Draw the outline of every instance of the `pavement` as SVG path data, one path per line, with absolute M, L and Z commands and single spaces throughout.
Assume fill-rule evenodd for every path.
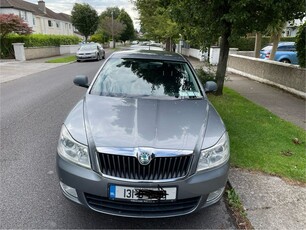
M 52 57 L 50 58 L 46 58 L 27 61 L 16 61 L 13 59 L 0 59 L 0 83 L 2 83 L 17 79 L 23 77 L 39 72 L 41 72 L 49 69 L 58 67 L 64 65 L 68 64 L 66 63 L 45 63 L 45 61 L 56 58 L 58 57 Z
M 247 217 L 255 229 L 306 229 L 306 184 L 293 184 L 278 177 L 268 175 L 261 173 L 249 171 L 237 168 L 231 168 L 229 176 L 230 183 L 238 195 L 247 213 Z M 227 73 L 225 84 L 226 86 L 235 90 L 248 99 L 266 108 L 283 119 L 295 124 L 306 130 L 305 105 L 305 100 L 294 96 L 284 91 L 231 73 Z M 0 60 L 0 83 L 6 82 L 35 73 L 68 64 L 63 64 L 45 63 L 46 60 L 56 58 L 57 57 L 20 62 L 12 60 Z M 204 68 L 204 63 L 194 59 L 189 60 L 195 68 Z

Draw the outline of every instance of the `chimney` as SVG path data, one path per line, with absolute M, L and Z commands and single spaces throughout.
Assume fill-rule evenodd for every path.
M 47 13 L 46 12 L 45 2 L 43 0 L 39 0 L 38 3 L 38 7 L 43 13 Z

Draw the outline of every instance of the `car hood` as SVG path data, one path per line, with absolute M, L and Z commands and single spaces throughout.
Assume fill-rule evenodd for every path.
M 87 122 L 96 147 L 123 147 L 127 148 L 132 147 L 150 147 L 160 149 L 193 149 L 198 142 L 202 140 L 203 130 L 205 128 L 208 109 L 207 100 L 161 100 L 141 98 L 121 98 L 87 95 L 84 106 Z
M 220 117 L 213 107 L 206 99 L 196 100 L 159 100 L 143 98 L 120 98 L 91 95 L 87 94 L 84 100 L 78 103 L 66 119 L 65 124 L 73 138 L 82 143 L 87 145 L 89 136 L 96 148 L 103 147 L 128 148 L 143 147 L 149 147 L 159 149 L 177 149 L 186 150 L 203 149 L 213 146 L 223 134 L 226 130 Z

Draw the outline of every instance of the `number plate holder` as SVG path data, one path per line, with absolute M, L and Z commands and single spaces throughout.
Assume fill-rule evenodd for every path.
M 122 200 L 126 200 L 138 202 L 151 202 L 168 201 L 172 201 L 176 200 L 177 194 L 177 187 L 160 187 L 162 186 L 154 187 L 133 187 L 110 184 L 109 187 L 109 199 L 115 200 L 117 199 Z

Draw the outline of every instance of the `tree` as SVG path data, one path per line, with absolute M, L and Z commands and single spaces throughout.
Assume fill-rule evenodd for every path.
M 147 38 L 155 40 L 166 40 L 166 50 L 170 51 L 171 47 L 171 42 L 173 42 L 173 38 L 179 38 L 179 29 L 177 23 L 171 18 L 170 11 L 171 9 L 169 8 L 170 4 L 170 0 L 135 0 L 133 1 L 140 15 L 139 20 L 140 18 L 141 24 L 141 29 Z
M 106 33 L 110 36 L 112 35 L 111 31 L 112 27 L 109 27 L 108 23 L 109 19 L 109 18 L 113 18 L 114 28 L 114 37 L 124 42 L 128 40 L 131 40 L 135 38 L 135 32 L 133 22 L 131 18 L 127 12 L 123 9 L 120 10 L 118 7 L 110 7 L 105 10 L 105 11 L 101 13 L 99 21 L 99 30 L 103 31 L 104 30 L 108 30 L 104 32 Z
M 7 36 L 8 34 L 13 32 L 19 34 L 29 34 L 33 32 L 32 30 L 25 21 L 16 15 L 12 14 L 0 14 L 0 38 L 1 40 Z
M 72 24 L 74 25 L 77 30 L 85 36 L 85 41 L 87 42 L 88 37 L 93 34 L 94 34 L 97 29 L 98 23 L 98 15 L 96 10 L 94 9 L 88 4 L 82 3 L 84 4 L 76 3 L 75 3 L 72 10 L 71 15 Z
M 221 95 L 223 91 L 223 87 L 229 51 L 229 44 L 230 40 L 254 31 L 262 31 L 268 26 L 278 21 L 282 21 L 297 14 L 297 12 L 305 12 L 305 6 L 302 0 L 294 0 L 290 1 L 284 0 L 242 0 L 238 1 L 216 0 L 193 0 L 191 5 L 189 0 L 171 0 L 172 16 L 178 24 L 183 27 L 182 32 L 187 36 L 191 36 L 196 37 L 203 47 L 208 47 L 212 44 L 216 43 L 220 36 L 220 55 L 216 75 L 216 79 L 218 87 L 216 94 Z
M 7 35 L 11 33 L 24 34 L 29 34 L 33 32 L 26 22 L 24 22 L 21 18 L 16 15 L 12 14 L 0 14 L 0 54 L 5 56 L 9 54 L 10 52 L 12 55 L 11 47 L 8 47 L 6 39 Z
M 115 39 L 124 31 L 125 27 L 126 26 L 117 19 L 113 19 L 109 17 L 105 17 L 100 23 L 99 27 L 100 31 L 104 31 L 108 36 L 112 36 L 114 37 L 113 42 L 113 48 L 115 48 Z
M 111 37 L 113 41 L 113 48 L 115 48 L 115 41 L 125 29 L 126 27 L 126 25 L 125 25 L 118 19 L 121 12 L 119 8 L 117 7 L 108 7 L 107 9 L 100 14 L 99 19 L 99 27 L 98 25 L 99 31 L 104 32 L 108 35 L 107 39 L 109 39 Z
M 135 37 L 135 31 L 132 19 L 131 18 L 127 12 L 123 9 L 122 8 L 118 17 L 119 21 L 126 26 L 125 27 L 125 28 L 120 35 L 120 38 L 118 38 L 124 42 L 128 40 L 133 40 Z
M 271 35 L 271 39 L 273 46 L 272 44 L 272 49 L 270 55 L 269 60 L 274 60 L 275 56 L 282 33 L 283 30 L 285 25 L 285 22 L 281 21 L 279 21 L 274 24 L 268 25 L 267 30 L 267 32 Z
M 281 36 L 286 22 L 292 20 L 297 19 L 301 19 L 306 16 L 306 12 L 305 14 L 306 8 L 305 1 L 301 0 L 293 0 L 289 1 L 285 0 L 271 0 L 263 3 L 264 8 L 260 11 L 262 15 L 266 15 L 262 18 L 263 22 L 257 25 L 257 32 L 260 33 L 260 32 L 271 35 L 271 40 L 273 44 L 272 50 L 270 56 L 270 60 L 274 60 L 275 55 L 278 45 Z M 255 57 L 259 57 L 260 47 L 255 50 Z M 256 42 L 260 44 L 261 36 L 256 36 Z
M 296 48 L 297 52 L 298 60 L 299 65 L 304 68 L 306 67 L 306 22 L 300 26 L 298 32 L 298 33 L 296 37 Z

